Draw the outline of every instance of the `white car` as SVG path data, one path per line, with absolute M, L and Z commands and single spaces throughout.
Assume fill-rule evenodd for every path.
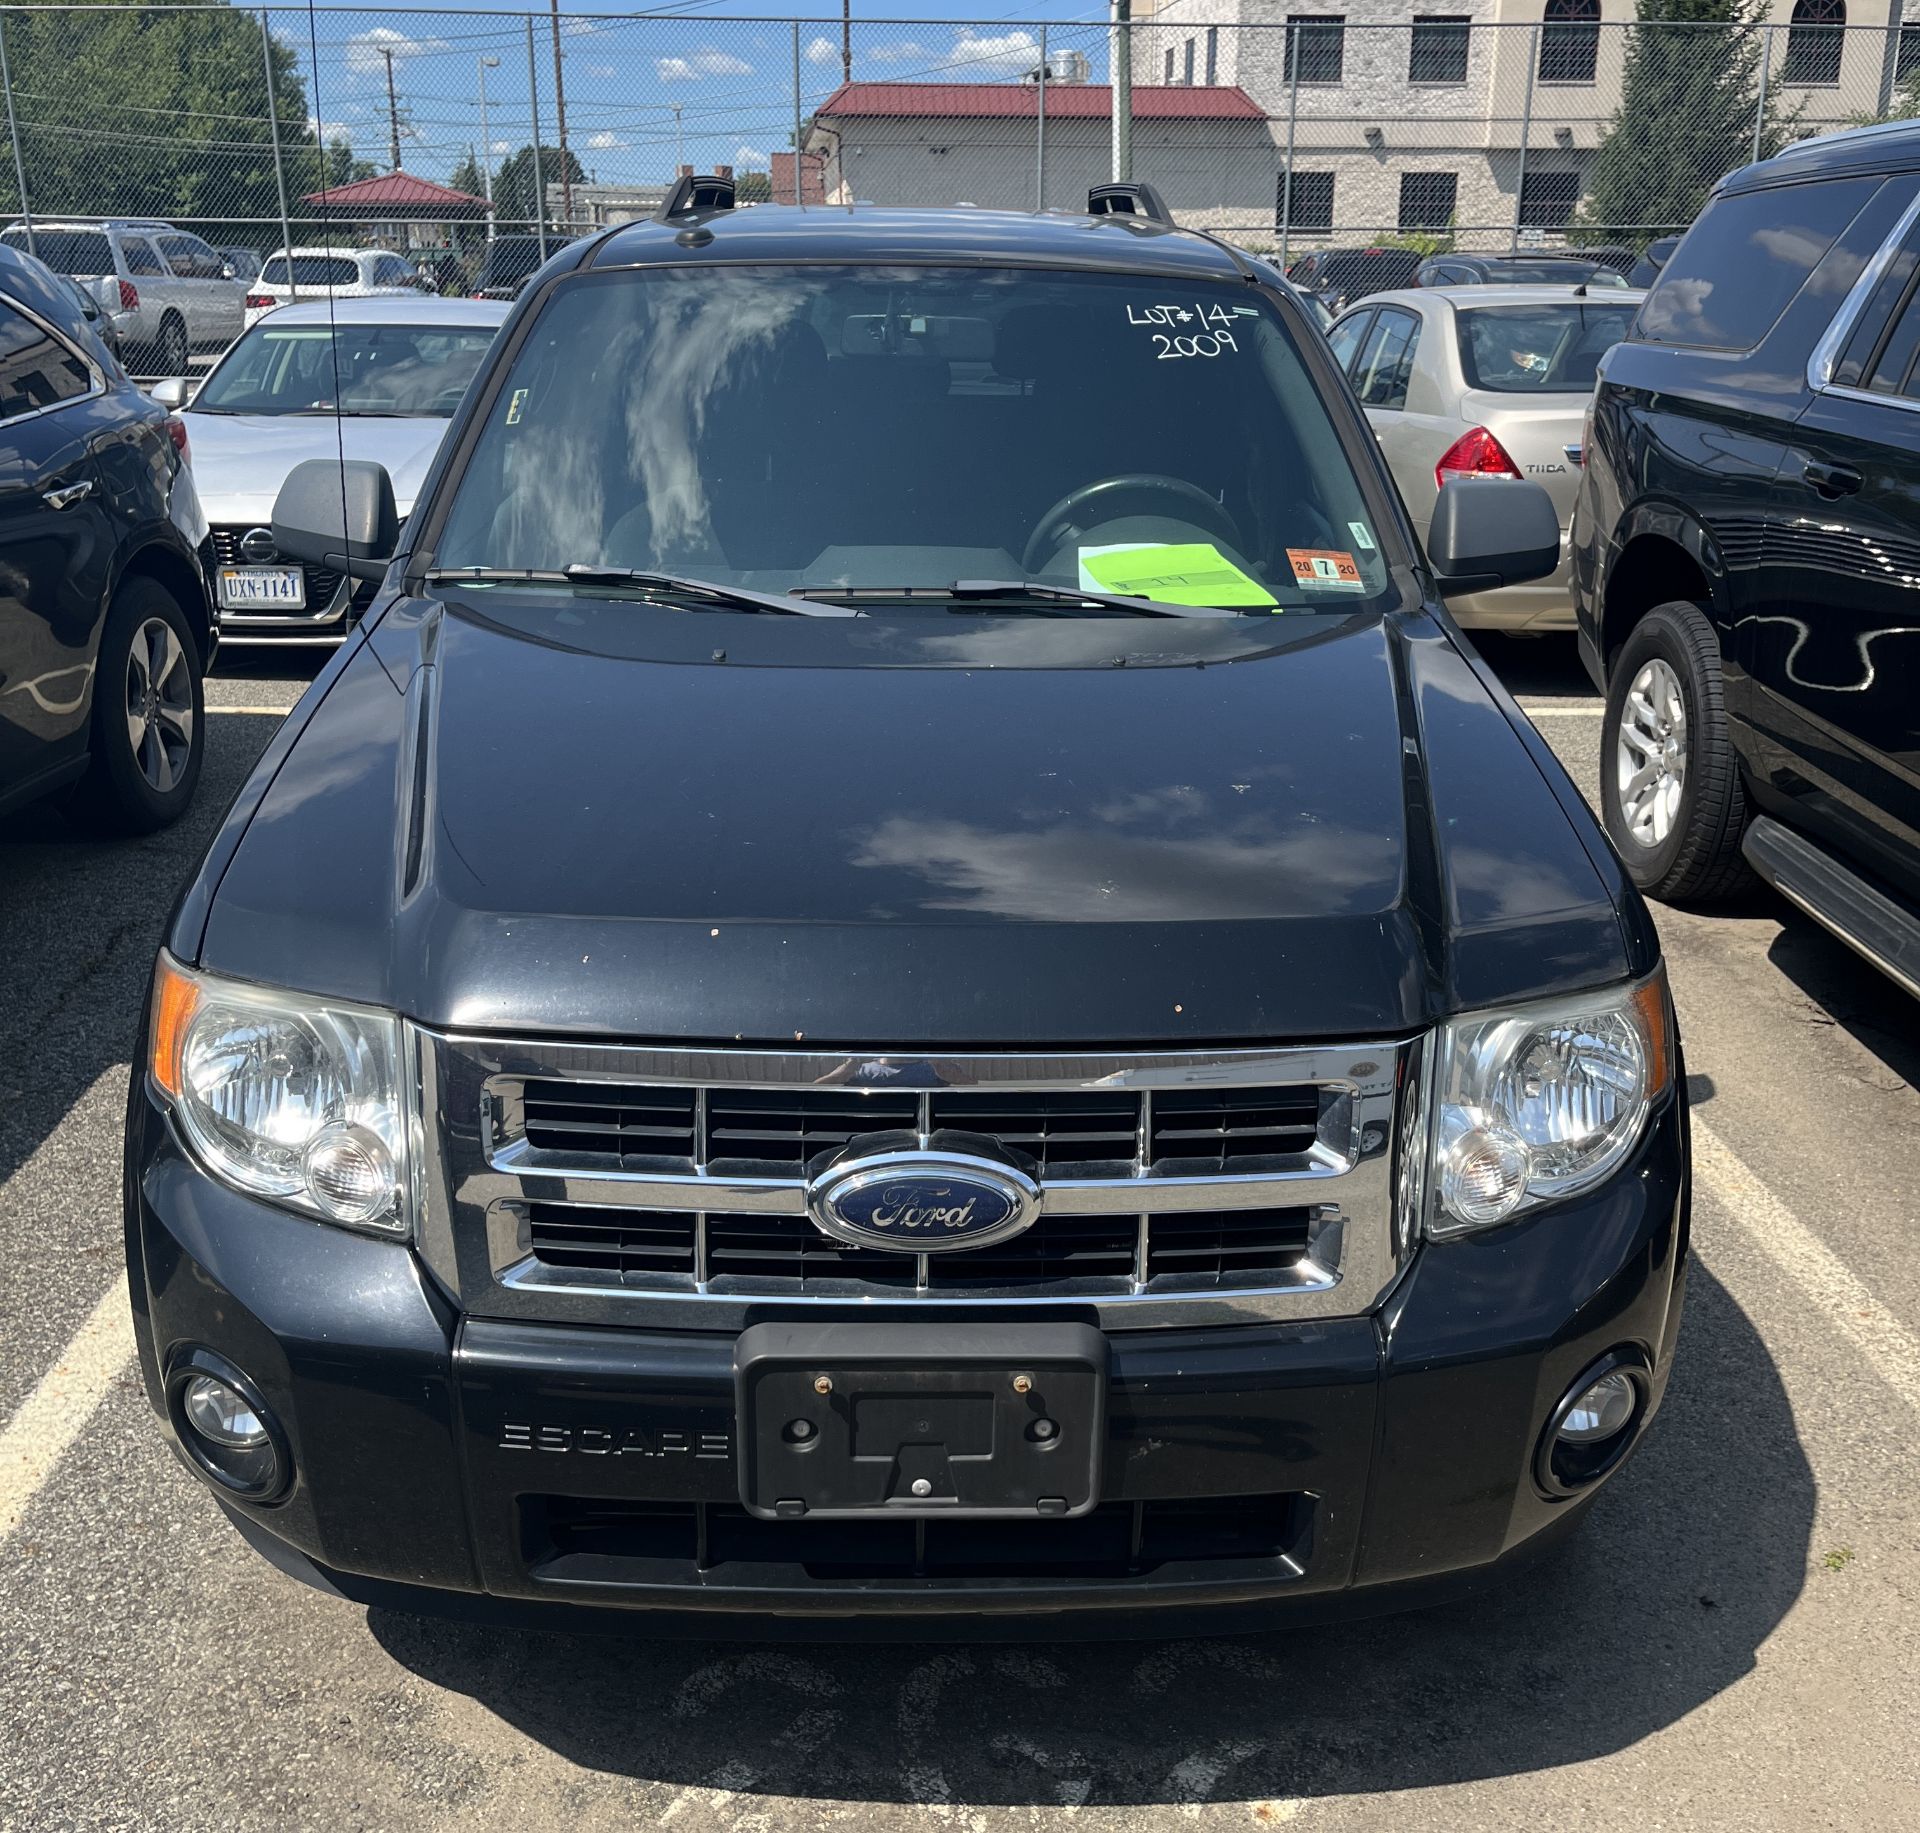
M 387 250 L 317 246 L 278 250 L 267 257 L 257 277 L 246 285 L 245 323 L 250 328 L 259 318 L 291 301 L 330 297 L 338 299 L 410 294 L 418 296 L 422 290 L 418 271 L 401 257 Z
M 347 634 L 361 602 L 373 594 L 332 569 L 283 561 L 272 540 L 272 509 L 281 486 L 293 466 L 308 459 L 367 459 L 384 465 L 392 477 L 400 516 L 405 518 L 454 414 L 510 306 L 504 302 L 428 298 L 412 296 L 322 300 L 285 306 L 245 332 L 198 387 L 179 377 L 153 390 L 154 399 L 178 411 L 188 430 L 194 480 L 211 529 L 221 642 L 338 641 Z

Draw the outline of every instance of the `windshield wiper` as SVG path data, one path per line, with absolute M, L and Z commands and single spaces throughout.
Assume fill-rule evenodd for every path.
M 850 607 L 834 604 L 814 604 L 801 599 L 737 588 L 707 581 L 638 569 L 575 563 L 561 569 L 435 568 L 424 576 L 429 583 L 507 583 L 558 584 L 583 587 L 606 586 L 630 590 L 652 597 L 687 597 L 705 601 L 702 607 L 820 617 L 854 617 L 861 614 Z
M 820 586 L 796 588 L 796 596 L 830 598 L 847 601 L 920 600 L 999 602 L 1025 599 L 1111 609 L 1142 616 L 1189 618 L 1218 618 L 1238 615 L 1235 611 L 1206 606 L 1184 606 L 1151 599 L 1055 585 L 1036 581 L 957 580 L 946 586 L 845 587 Z

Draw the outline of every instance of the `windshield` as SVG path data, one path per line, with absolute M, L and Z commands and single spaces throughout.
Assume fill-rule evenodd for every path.
M 359 267 L 351 258 L 295 255 L 292 262 L 294 285 L 308 287 L 351 287 L 359 283 Z M 259 276 L 265 284 L 288 284 L 288 262 L 284 256 L 274 256 L 267 261 Z
M 492 328 L 413 324 L 277 326 L 269 319 L 245 334 L 209 378 L 192 404 L 195 411 L 272 415 L 334 411 L 355 414 L 450 417 L 495 335 Z
M 110 276 L 116 271 L 110 244 L 106 236 L 98 231 L 61 231 L 36 228 L 30 237 L 24 226 L 6 229 L 3 239 L 11 247 L 32 252 L 57 273 L 87 277 Z
M 1559 258 L 1530 261 L 1510 260 L 1489 264 L 1489 277 L 1501 283 L 1582 284 L 1621 287 L 1627 283 L 1618 271 L 1599 263 L 1575 259 Z
M 1595 387 L 1598 362 L 1608 349 L 1625 338 L 1638 304 L 1632 301 L 1604 304 L 1572 302 L 1463 309 L 1458 316 L 1459 348 L 1467 385 L 1471 389 L 1504 393 L 1589 392 Z
M 1175 603 L 1260 610 L 1351 610 L 1387 587 L 1373 518 L 1327 412 L 1278 314 L 1254 288 L 1123 276 L 939 269 L 712 267 L 585 275 L 562 284 L 539 315 L 496 395 L 435 550 L 441 569 L 559 569 L 571 564 L 633 567 L 780 592 L 812 588 L 951 587 L 957 580 L 1037 581 Z

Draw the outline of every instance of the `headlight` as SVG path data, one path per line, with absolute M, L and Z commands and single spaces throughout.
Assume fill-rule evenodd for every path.
M 1440 1239 L 1499 1224 L 1531 1207 L 1590 1189 L 1612 1173 L 1632 1149 L 1654 1100 L 1667 1089 L 1673 1070 L 1671 1016 L 1663 971 L 1638 984 L 1561 1001 L 1472 1015 L 1443 1026 L 1438 1037 L 1427 1233 Z
M 156 976 L 149 1056 L 151 1078 L 169 1099 L 182 1131 L 210 1173 L 235 1187 L 334 1223 L 391 1236 L 410 1233 L 408 1108 L 403 1093 L 400 1023 L 390 1014 L 236 982 L 187 970 L 162 953 Z

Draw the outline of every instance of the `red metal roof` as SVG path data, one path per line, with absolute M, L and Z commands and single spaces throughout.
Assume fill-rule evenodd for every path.
M 855 83 L 841 86 L 817 112 L 824 117 L 963 118 L 1035 118 L 1038 86 L 1032 82 L 956 85 L 917 83 Z M 1239 87 L 1135 87 L 1132 92 L 1134 118 L 1145 120 L 1264 120 L 1260 107 Z M 1045 107 L 1050 118 L 1109 118 L 1112 110 L 1110 87 L 1104 85 L 1048 84 Z
M 440 209 L 461 214 L 486 212 L 486 200 L 398 170 L 309 194 L 301 200 L 306 204 L 362 212 L 398 209 Z

